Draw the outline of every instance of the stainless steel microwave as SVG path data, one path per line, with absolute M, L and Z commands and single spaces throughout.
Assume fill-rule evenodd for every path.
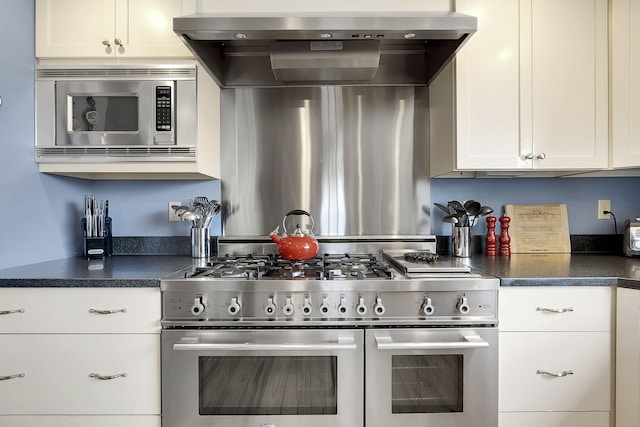
M 144 67 L 118 66 L 108 67 L 72 67 L 38 66 L 36 70 L 36 137 L 35 158 L 38 163 L 74 162 L 83 163 L 135 161 L 195 161 L 197 145 L 196 124 L 197 107 L 196 65 Z

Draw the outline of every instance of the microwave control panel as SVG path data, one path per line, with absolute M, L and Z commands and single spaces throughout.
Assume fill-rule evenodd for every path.
M 171 131 L 172 127 L 172 91 L 170 86 L 156 86 L 156 131 Z

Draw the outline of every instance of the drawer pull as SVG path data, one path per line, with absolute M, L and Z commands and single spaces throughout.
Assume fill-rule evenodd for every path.
M 103 375 L 95 373 L 91 373 L 89 376 L 92 378 L 95 378 L 101 380 L 112 380 L 121 377 L 127 377 L 127 372 L 119 374 L 111 375 Z
M 542 370 L 538 370 L 537 369 L 536 374 L 540 375 L 544 375 L 558 378 L 563 377 L 574 374 L 572 370 L 566 370 L 559 373 L 554 373 Z
M 18 378 L 24 378 L 26 374 L 22 373 L 18 373 L 20 374 L 16 374 L 7 376 L 0 376 L 0 381 L 7 380 Z
M 536 311 L 547 312 L 556 313 L 560 313 L 573 312 L 575 308 L 571 307 L 557 309 L 554 309 L 539 307 L 537 307 Z
M 16 309 L 14 310 L 4 310 L 0 311 L 0 315 L 4 315 L 18 313 L 23 313 L 26 311 L 23 309 Z
M 125 313 L 127 312 L 126 308 L 111 310 L 105 310 L 95 309 L 91 308 L 93 309 L 89 309 L 89 313 L 100 314 L 110 314 L 121 313 Z

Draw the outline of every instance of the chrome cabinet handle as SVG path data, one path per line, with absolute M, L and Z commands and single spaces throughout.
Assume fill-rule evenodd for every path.
M 528 153 L 523 155 L 522 156 L 522 160 L 532 160 L 534 158 L 534 154 L 532 153 Z
M 20 374 L 16 374 L 5 376 L 0 376 L 0 381 L 13 379 L 18 378 L 24 378 L 26 374 L 22 373 L 18 373 Z
M 105 310 L 95 309 L 91 308 L 93 309 L 89 309 L 89 313 L 100 314 L 110 314 L 121 313 L 125 313 L 127 312 L 126 308 L 110 310 Z
M 92 373 L 89 375 L 91 378 L 95 378 L 101 380 L 112 380 L 121 377 L 127 377 L 127 372 L 113 375 L 103 375 L 96 373 Z
M 566 370 L 559 373 L 554 373 L 542 370 L 538 370 L 537 369 L 536 374 L 540 375 L 544 375 L 558 378 L 563 377 L 565 377 L 569 375 L 573 375 L 575 373 L 571 370 Z
M 121 46 L 122 47 L 123 45 L 120 39 L 119 38 L 116 38 L 115 37 L 114 42 L 117 46 Z
M 574 308 L 573 307 L 569 307 L 557 309 L 553 309 L 541 307 L 537 307 L 536 311 L 547 312 L 556 313 L 560 313 L 573 312 Z
M 26 311 L 23 309 L 15 309 L 13 310 L 4 310 L 0 311 L 0 315 L 4 315 L 18 313 L 23 313 Z
M 536 157 L 536 159 L 541 160 L 545 159 L 546 158 L 546 154 L 544 153 L 539 153 Z
M 108 39 L 107 40 L 106 38 L 102 40 L 102 44 L 107 47 L 111 47 L 111 45 Z

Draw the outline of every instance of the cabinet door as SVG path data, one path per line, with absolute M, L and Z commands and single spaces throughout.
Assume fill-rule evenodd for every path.
M 51 57 L 76 57 L 95 58 L 114 57 L 114 47 L 113 43 L 115 18 L 114 0 L 36 0 L 35 6 L 36 24 L 36 57 L 42 58 Z M 104 45 L 103 40 L 107 41 L 112 47 Z
M 27 416 L 23 415 L 15 416 L 4 416 L 0 415 L 0 425 L 4 427 L 161 427 L 161 417 L 140 415 L 132 416 L 109 416 L 53 415 L 45 415 Z
M 500 332 L 499 375 L 499 408 L 500 412 L 575 411 L 609 411 L 611 392 L 611 337 L 609 332 Z
M 611 47 L 611 64 L 612 74 L 611 78 L 612 120 L 612 168 L 640 167 L 640 113 L 640 80 L 634 77 L 640 74 L 640 26 L 634 24 L 640 22 L 640 0 L 616 0 L 612 2 Z
M 610 423 L 610 416 L 609 412 L 517 412 L 513 413 L 499 413 L 499 427 L 609 427 Z
M 521 0 L 521 116 L 521 136 L 525 147 L 530 140 L 533 147 L 534 168 L 552 170 L 608 167 L 608 21 L 607 0 Z
M 122 41 L 123 46 L 117 49 L 118 56 L 127 57 L 179 57 L 190 58 L 194 56 L 173 31 L 173 17 L 186 15 L 194 13 L 196 9 L 196 0 L 116 0 L 116 14 L 115 37 Z
M 457 82 L 456 94 L 457 116 L 457 168 L 463 170 L 505 169 L 530 168 L 532 160 L 520 159 L 520 153 L 531 151 L 528 147 L 520 148 L 519 115 L 520 110 L 519 77 L 519 9 L 517 0 L 457 0 L 456 11 L 478 17 L 478 31 L 465 43 L 455 59 Z
M 640 290 L 617 288 L 617 314 L 616 367 L 616 427 L 636 427 L 640 425 L 640 302 Z
M 20 376 L 0 382 L 0 414 L 6 415 L 35 414 L 50 415 L 79 414 L 122 415 L 127 414 L 160 415 L 160 334 L 31 334 L 17 335 L 0 335 L 0 376 Z M 101 379 L 92 374 L 117 377 L 110 379 Z

